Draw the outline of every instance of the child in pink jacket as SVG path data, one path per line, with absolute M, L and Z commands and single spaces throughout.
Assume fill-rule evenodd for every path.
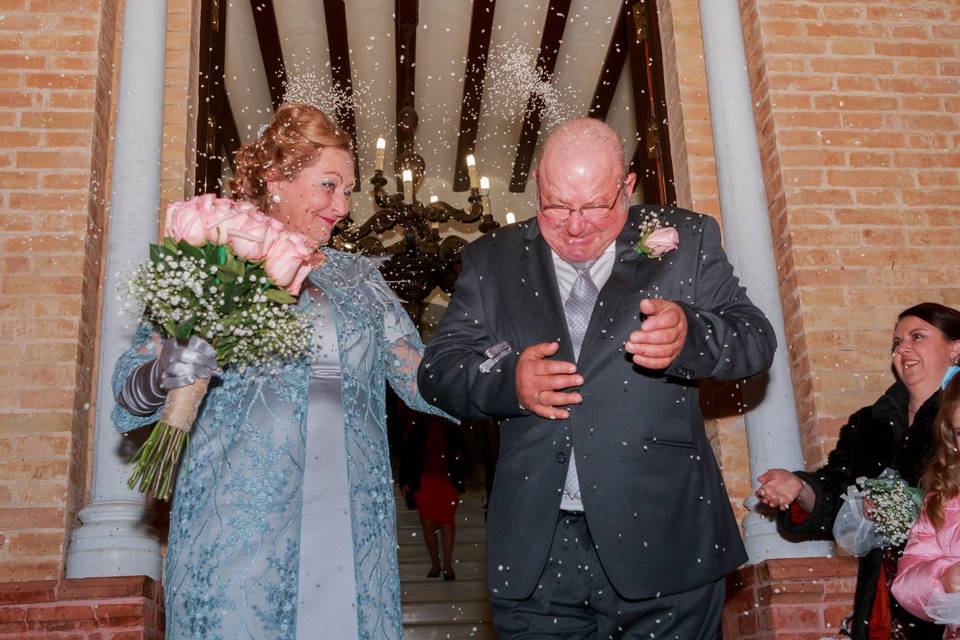
M 960 640 L 960 534 L 960 434 L 960 376 L 955 376 L 946 386 L 940 401 L 940 410 L 935 423 L 936 451 L 921 481 L 921 486 L 926 493 L 920 518 L 911 531 L 905 551 L 899 561 L 897 575 L 892 586 L 892 594 L 902 606 L 916 617 L 948 624 L 943 638 Z

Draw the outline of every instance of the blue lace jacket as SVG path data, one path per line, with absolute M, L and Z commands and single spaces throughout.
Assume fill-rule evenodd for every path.
M 326 428 L 322 416 L 307 416 L 308 361 L 286 362 L 267 370 L 226 371 L 219 385 L 212 385 L 192 431 L 188 456 L 179 473 L 172 511 L 164 579 L 168 615 L 167 635 L 173 638 L 292 638 L 296 636 L 300 501 L 307 429 Z M 444 415 L 421 399 L 416 388 L 416 375 L 423 347 L 415 327 L 370 259 L 327 249 L 328 260 L 308 277 L 327 296 L 336 313 L 356 576 L 359 630 L 361 639 L 401 638 L 399 579 L 396 555 L 396 518 L 385 421 L 385 384 L 386 380 L 412 409 Z M 159 338 L 150 326 L 141 326 L 130 350 L 120 358 L 112 378 L 115 395 L 135 368 L 153 357 Z M 112 417 L 121 433 L 155 422 L 158 416 L 134 416 L 118 405 Z

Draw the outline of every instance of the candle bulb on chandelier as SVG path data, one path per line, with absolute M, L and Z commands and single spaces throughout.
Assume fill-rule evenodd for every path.
M 434 195 L 431 195 L 429 201 L 431 204 L 436 202 L 439 200 L 438 196 Z
M 516 222 L 516 218 L 514 213 L 512 212 L 507 212 L 506 215 L 506 220 L 507 224 L 512 224 Z
M 480 178 L 480 193 L 482 198 L 481 203 L 484 214 L 490 214 L 491 212 L 489 193 L 490 186 L 488 177 L 484 176 Z
M 404 202 L 411 204 L 414 202 L 413 193 L 413 174 L 411 169 L 404 169 L 402 173 L 404 197 Z
M 468 154 L 466 157 L 466 162 L 469 176 L 470 188 L 474 189 L 478 188 L 478 175 L 475 158 L 473 154 Z
M 375 166 L 375 170 L 381 172 L 383 171 L 385 151 L 386 142 L 384 138 L 378 137 L 376 144 Z

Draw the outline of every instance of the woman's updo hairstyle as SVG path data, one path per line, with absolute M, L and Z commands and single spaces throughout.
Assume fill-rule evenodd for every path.
M 290 103 L 279 106 L 273 120 L 257 139 L 242 145 L 235 157 L 234 176 L 229 184 L 234 198 L 249 201 L 265 212 L 268 207 L 267 179 L 294 179 L 301 169 L 316 158 L 327 148 L 336 148 L 351 152 L 349 136 L 335 126 L 329 117 L 316 107 L 301 103 Z

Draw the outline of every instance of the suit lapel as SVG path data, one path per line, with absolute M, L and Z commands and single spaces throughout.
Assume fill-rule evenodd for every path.
M 614 266 L 610 276 L 599 293 L 580 353 L 578 368 L 584 373 L 591 362 L 603 362 L 611 346 L 619 349 L 629 332 L 639 327 L 640 320 L 639 309 L 630 310 L 629 314 L 621 313 L 621 309 L 630 292 L 638 290 L 644 282 L 650 279 L 652 270 L 658 261 L 647 259 L 637 254 L 635 247 L 639 239 L 639 216 L 631 215 L 616 241 Z M 621 314 L 637 325 L 628 327 L 615 321 Z
M 610 276 L 599 293 L 577 362 L 579 370 L 584 371 L 591 362 L 605 360 L 610 346 L 618 350 L 629 332 L 640 326 L 639 308 L 625 316 L 634 325 L 628 326 L 615 322 L 629 293 L 641 289 L 644 282 L 649 281 L 660 261 L 652 260 L 638 254 L 635 249 L 640 235 L 641 210 L 638 214 L 631 213 L 616 241 L 614 266 Z M 550 336 L 546 340 L 560 340 L 560 349 L 556 358 L 573 362 L 574 358 L 550 248 L 541 235 L 535 219 L 529 221 L 524 240 L 524 270 L 522 285 L 527 292 L 524 306 L 519 309 L 520 316 L 533 319 L 535 334 Z
M 571 343 L 558 287 L 551 249 L 539 232 L 536 219 L 530 221 L 524 240 L 524 269 L 522 286 L 527 292 L 524 304 L 519 310 L 521 317 L 533 318 L 534 323 L 533 328 L 536 335 L 545 335 L 545 340 L 555 340 L 560 342 L 560 349 L 556 358 L 573 362 Z

